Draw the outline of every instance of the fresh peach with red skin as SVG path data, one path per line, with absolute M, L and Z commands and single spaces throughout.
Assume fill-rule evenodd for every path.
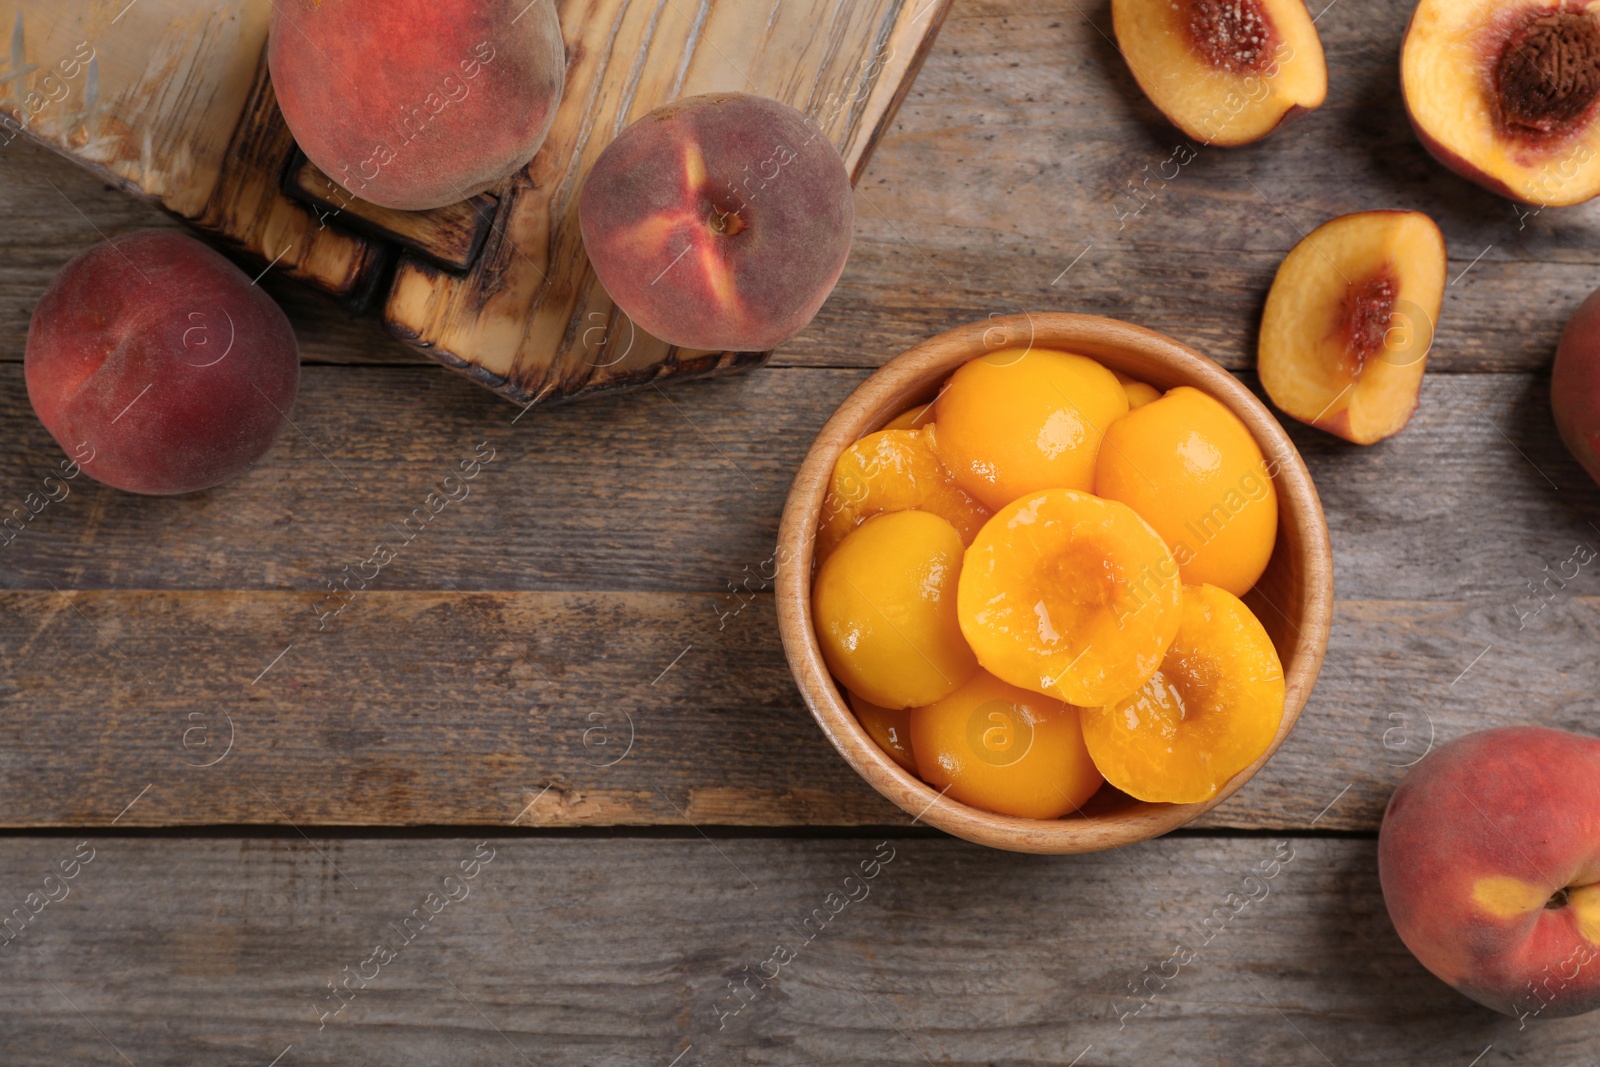
M 393 209 L 420 210 L 452 204 L 487 190 L 522 169 L 536 154 L 551 127 L 565 80 L 565 46 L 553 0 L 276 0 L 267 54 L 275 95 L 289 129 L 308 158 L 343 188 L 370 202 Z
M 1391 797 L 1381 829 L 1378 848 L 1380 878 L 1389 913 L 1402 940 L 1425 967 L 1464 994 L 1489 1007 L 1518 1017 L 1574 1015 L 1600 1008 L 1600 739 L 1542 727 L 1514 727 L 1479 731 L 1437 749 L 1418 763 Z
M 67 264 L 39 300 L 29 326 L 24 373 L 30 399 L 43 425 L 92 478 L 118 488 L 144 494 L 181 494 L 214 486 L 246 472 L 270 448 L 294 405 L 299 379 L 298 350 L 293 330 L 280 308 L 236 266 L 200 241 L 172 231 L 139 231 L 94 246 Z
M 589 259 L 611 298 L 639 327 L 674 346 L 715 351 L 769 351 L 798 332 L 814 317 L 841 275 L 851 247 L 854 193 L 842 159 L 823 133 L 803 113 L 774 99 L 722 92 L 689 98 L 659 108 L 625 130 L 599 157 L 586 180 L 580 201 L 580 222 Z
M 1562 440 L 1594 480 L 1600 483 L 1600 289 L 1584 301 L 1568 322 L 1560 339 L 1553 367 L 1550 394 L 1553 414 Z

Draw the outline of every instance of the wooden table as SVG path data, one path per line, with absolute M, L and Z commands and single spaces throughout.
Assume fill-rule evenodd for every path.
M 1471 1005 L 1415 964 L 1388 924 L 1374 872 L 1374 835 L 1387 793 L 1429 746 L 1478 728 L 1529 721 L 1595 732 L 1600 581 L 1586 570 L 1544 601 L 1532 587 L 1600 532 L 1596 490 L 1557 442 L 1546 404 L 1547 365 L 1564 318 L 1599 280 L 1595 208 L 1528 214 L 1443 172 L 1413 140 L 1398 102 L 1396 57 L 1407 5 L 1337 0 L 1320 17 L 1332 83 L 1325 107 L 1253 148 L 1197 151 L 1170 181 L 1152 177 L 1183 141 L 1142 98 L 1113 48 L 1105 0 L 958 0 L 934 52 L 859 186 L 857 244 L 845 279 L 817 322 L 758 372 L 526 414 L 413 356 L 315 296 L 264 279 L 294 317 L 307 364 L 293 427 L 252 475 L 194 498 L 136 499 L 78 480 L 0 552 L 0 911 L 20 906 L 60 861 L 93 856 L 0 956 L 0 1062 L 156 1064 L 543 1063 L 578 1064 L 847 1063 L 1594 1064 L 1600 1017 L 1519 1024 Z M 870 369 L 930 333 L 994 313 L 1050 308 L 1115 315 L 1173 334 L 1252 378 L 1254 331 L 1275 265 L 1302 233 L 1335 214 L 1378 206 L 1427 210 L 1449 239 L 1452 275 L 1419 414 L 1399 438 L 1362 450 L 1291 423 L 1327 506 L 1339 577 L 1334 636 L 1319 687 L 1289 743 L 1254 782 L 1187 832 L 1106 855 L 1046 858 L 988 852 L 918 828 L 851 775 L 801 708 L 781 656 L 766 577 L 788 481 L 815 430 Z M 100 235 L 163 222 L 150 210 L 20 141 L 0 150 L 0 485 L 7 510 L 40 485 L 59 454 L 28 408 L 20 365 L 29 310 L 57 268 Z M 462 457 L 490 454 L 480 477 L 335 616 L 327 590 L 388 537 Z M 877 872 L 860 901 L 842 894 L 862 862 Z M 1174 977 L 1166 961 L 1179 938 L 1201 952 Z M 1276 860 L 1276 877 L 1245 899 L 1244 878 Z

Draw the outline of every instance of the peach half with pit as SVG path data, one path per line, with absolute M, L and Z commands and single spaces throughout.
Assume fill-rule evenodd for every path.
M 777 100 L 736 92 L 688 97 L 655 110 L 626 129 L 596 160 L 579 199 L 580 224 L 589 259 L 610 297 L 642 329 L 678 347 L 715 351 L 769 351 L 809 324 L 839 280 L 850 249 L 854 216 L 852 183 L 840 155 L 820 129 L 801 112 Z
M 1420 212 L 1382 210 L 1344 215 L 1319 226 L 1293 248 L 1278 269 L 1264 308 L 1258 351 L 1258 368 L 1262 385 L 1277 406 L 1292 417 L 1358 444 L 1370 444 L 1402 430 L 1415 410 L 1446 282 L 1446 249 L 1438 226 Z
M 1317 29 L 1301 0 L 1112 0 L 1112 15 L 1117 44 L 1142 90 L 1161 113 L 1187 135 L 1205 143 L 1227 146 L 1246 144 L 1266 136 L 1285 121 L 1324 102 L 1327 86 L 1326 62 Z
M 1414 11 L 1401 50 L 1401 87 L 1410 122 L 1422 143 L 1444 166 L 1500 195 L 1538 206 L 1564 206 L 1587 201 L 1600 191 L 1600 11 L 1585 2 L 1488 4 L 1455 0 L 1422 0 Z

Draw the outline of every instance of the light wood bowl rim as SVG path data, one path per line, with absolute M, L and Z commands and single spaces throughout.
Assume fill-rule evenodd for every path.
M 1020 852 L 1071 853 L 1099 851 L 1157 837 L 1191 821 L 1237 792 L 1270 759 L 1296 724 L 1313 687 L 1325 654 L 1332 616 L 1333 568 L 1327 528 L 1315 486 L 1294 444 L 1268 409 L 1227 370 L 1188 346 L 1149 329 L 1105 317 L 1053 312 L 998 317 L 959 327 L 925 340 L 882 366 L 848 396 L 817 435 L 798 472 L 788 496 L 779 531 L 775 596 L 781 639 L 798 688 L 824 734 L 855 771 L 881 794 L 919 821 L 978 844 Z M 997 815 L 951 800 L 899 767 L 863 730 L 824 662 L 811 619 L 810 594 L 814 536 L 832 469 L 843 450 L 905 409 L 932 397 L 940 382 L 967 360 L 1001 348 L 1028 344 L 1079 352 L 1162 389 L 1188 383 L 1216 398 L 1242 419 L 1269 459 L 1276 459 L 1280 523 L 1298 531 L 1305 598 L 1298 627 L 1285 615 L 1298 637 L 1283 664 L 1286 684 L 1284 717 L 1269 750 L 1204 803 L 1156 804 L 1134 801 L 1125 808 L 1089 817 L 1037 820 Z M 1274 554 L 1292 550 L 1282 535 Z

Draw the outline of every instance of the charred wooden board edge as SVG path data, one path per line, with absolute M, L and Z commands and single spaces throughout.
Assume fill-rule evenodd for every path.
M 30 142 L 90 173 L 108 186 L 156 209 L 174 220 L 202 233 L 236 262 L 265 269 L 271 261 L 262 251 L 225 226 L 208 222 L 206 218 L 191 217 L 171 209 L 158 195 L 150 193 L 128 179 L 101 165 L 73 154 L 54 142 L 25 130 L 21 133 Z M 342 285 L 333 285 L 322 275 L 291 265 L 283 267 L 283 274 L 328 296 L 350 311 L 360 313 L 370 308 L 375 298 L 389 286 L 398 259 L 389 246 L 366 240 L 358 267 Z M 116 234 L 99 234 L 108 238 Z
M 728 352 L 707 354 L 681 359 L 679 348 L 672 348 L 662 360 L 632 372 L 617 375 L 598 385 L 591 379 L 575 380 L 568 389 L 559 382 L 547 384 L 537 393 L 532 393 L 521 382 L 488 370 L 479 364 L 424 340 L 408 328 L 385 318 L 383 324 L 387 333 L 412 349 L 422 352 L 435 362 L 521 407 L 553 404 L 608 395 L 644 387 L 660 379 L 687 380 L 731 374 L 764 364 L 772 357 L 770 352 L 740 353 Z M 438 274 L 438 268 L 409 255 L 403 255 L 399 261 L 425 274 Z
M 27 128 L 21 134 L 30 142 L 90 173 L 107 185 L 157 209 L 207 236 L 233 259 L 264 269 L 275 262 L 254 239 L 258 234 L 240 224 L 244 221 L 229 210 L 223 184 L 231 168 L 251 168 L 250 156 L 259 154 L 259 146 L 283 131 L 281 118 L 263 123 L 262 116 L 277 116 L 277 107 L 271 93 L 264 47 L 252 87 L 230 134 L 217 185 L 210 190 L 198 216 L 174 210 L 159 194 L 152 193 L 100 163 L 75 154 L 64 146 Z M 293 260 L 277 265 L 282 274 L 330 296 L 349 310 L 360 312 L 370 307 L 374 298 L 391 283 L 396 259 L 392 249 L 361 236 L 351 235 L 358 253 L 350 269 L 336 276 Z M 306 209 L 280 192 L 279 201 L 300 210 Z
M 217 182 L 199 217 L 183 220 L 257 263 L 265 265 L 275 262 L 266 249 L 248 242 L 261 235 L 258 229 L 241 232 L 233 225 L 240 220 L 229 211 L 226 184 L 231 173 L 264 169 L 275 178 L 267 183 L 269 201 L 274 198 L 279 204 L 309 217 L 310 210 L 283 194 L 279 177 L 296 149 L 276 103 L 267 60 L 267 46 L 263 44 L 249 95 L 230 136 Z M 338 275 L 302 268 L 297 258 L 283 268 L 285 275 L 333 297 L 348 310 L 359 313 L 369 308 L 374 297 L 389 285 L 396 257 L 388 246 L 357 235 L 348 237 L 360 253 L 350 269 Z M 314 245 L 302 250 L 308 254 L 314 253 Z
M 400 212 L 369 203 L 343 189 L 311 162 L 297 144 L 291 152 L 282 176 L 281 187 L 288 198 L 310 206 L 320 217 L 338 218 L 338 225 L 395 245 L 447 271 L 459 273 L 468 270 L 485 243 L 498 207 L 498 197 L 487 192 L 431 212 Z M 466 238 L 452 244 L 441 241 L 431 246 L 399 227 L 425 228 L 430 217 L 449 223 L 455 217 L 471 218 L 468 224 L 451 226 L 454 232 Z M 319 182 L 344 195 L 342 200 L 317 192 Z
M 172 210 L 159 195 L 150 193 L 133 182 L 100 164 L 73 154 L 54 142 L 23 129 L 22 134 L 31 143 L 93 175 L 107 186 L 161 211 L 165 215 L 204 234 L 234 261 L 264 269 L 270 261 L 261 251 L 224 227 Z M 321 276 L 290 266 L 284 268 L 283 274 L 334 298 L 343 306 L 358 311 L 370 307 L 373 298 L 392 275 L 393 255 L 387 250 L 369 245 L 351 285 L 331 287 Z M 97 228 L 96 233 L 103 238 L 117 235 L 101 233 Z
M 351 314 L 363 314 L 371 309 L 375 301 L 391 284 L 398 259 L 390 245 L 374 241 L 362 241 L 360 259 L 342 284 L 332 285 L 326 276 L 289 266 L 283 269 L 283 275 L 328 297 Z M 214 246 L 234 260 L 264 273 L 269 269 L 278 270 L 264 252 L 227 228 L 173 213 L 158 203 L 163 211 L 206 236 Z

